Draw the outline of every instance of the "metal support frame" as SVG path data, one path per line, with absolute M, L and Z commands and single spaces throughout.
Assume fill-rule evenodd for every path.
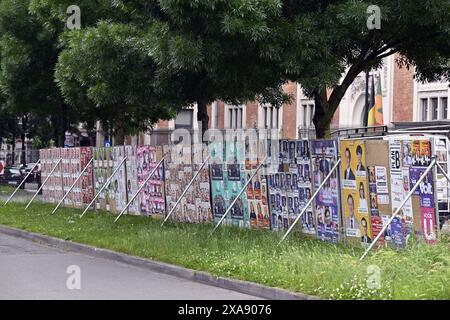
M 25 182 L 28 178 L 39 163 L 40 161 L 40 159 L 38 159 L 34 166 L 31 169 L 24 179 L 23 179 L 19 185 L 10 196 L 6 201 L 4 204 L 4 206 L 11 200 L 20 188 Z
M 450 178 L 447 173 L 443 170 L 442 166 L 437 162 L 436 161 L 436 165 L 441 171 L 441 172 L 448 181 L 449 182 L 450 182 Z
M 114 170 L 112 174 L 98 192 L 93 199 L 85 209 L 81 215 L 80 217 L 81 219 L 98 197 L 103 191 L 110 183 L 117 172 L 126 160 L 128 156 L 125 156 L 119 164 Z
M 55 166 L 54 166 L 49 174 L 41 185 L 36 192 L 25 208 L 25 210 L 27 209 L 39 193 L 42 189 L 48 180 L 56 169 L 63 159 L 61 157 L 57 162 Z
M 135 199 L 139 193 L 140 193 L 144 186 L 145 186 L 165 159 L 166 155 L 164 155 L 160 161 L 159 161 L 155 167 L 151 172 L 146 179 L 138 189 L 137 191 L 122 210 L 119 214 L 114 221 L 115 223 L 121 217 Z
M 392 222 L 393 220 L 398 214 L 409 199 L 414 193 L 422 181 L 427 175 L 433 167 L 437 164 L 435 156 L 434 158 L 433 156 L 432 161 L 425 171 L 421 176 L 414 186 L 390 218 L 380 231 L 377 236 L 372 242 L 365 252 L 364 253 L 360 258 L 359 261 L 362 261 L 369 252 L 374 246 L 375 244 L 384 233 L 387 228 Z
M 246 189 L 248 185 L 264 164 L 267 158 L 267 156 L 265 156 L 265 157 L 256 169 L 255 171 L 247 181 L 233 201 L 214 228 L 211 232 L 210 234 L 211 236 L 222 223 L 225 218 L 230 210 L 232 209 L 234 205 L 242 194 Z
M 311 198 L 304 207 L 301 212 L 296 218 L 291 225 L 278 244 L 278 245 L 282 243 L 288 236 L 294 227 L 301 217 L 311 205 L 313 201 L 316 197 L 321 189 L 323 188 L 325 184 L 330 178 L 333 173 L 338 167 L 341 162 L 341 158 L 340 157 L 334 166 L 322 182 Z
M 200 173 L 211 157 L 209 154 L 208 156 L 202 164 L 199 169 L 188 184 L 184 191 L 183 191 L 181 195 L 177 201 L 174 206 L 167 215 L 163 221 L 161 225 L 161 228 L 169 218 L 178 205 L 184 197 L 187 192 Z
M 93 162 L 94 158 L 91 158 L 87 165 L 86 165 L 82 171 L 68 190 L 63 197 L 59 202 L 52 212 L 53 215 L 58 209 L 61 205 L 65 199 L 69 194 L 72 190 L 76 184 L 82 176 L 92 162 Z

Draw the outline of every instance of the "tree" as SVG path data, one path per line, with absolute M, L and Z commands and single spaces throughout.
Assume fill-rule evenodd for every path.
M 30 0 L 24 1 L 2 0 L 0 4 L 0 46 L 1 58 L 0 89 L 5 98 L 5 103 L 11 114 L 19 118 L 21 123 L 20 130 L 23 144 L 30 125 L 30 119 L 44 120 L 51 123 L 54 129 L 54 138 L 57 145 L 62 146 L 65 138 L 65 133 L 69 128 L 71 123 L 77 122 L 77 114 L 66 105 L 54 81 L 54 70 L 58 55 L 57 43 L 54 35 L 45 28 L 29 11 Z
M 210 23 L 221 11 L 217 12 L 210 6 L 197 10 L 182 11 L 191 5 L 176 1 L 174 9 L 171 2 L 134 0 L 125 2 L 116 1 L 114 6 L 125 13 L 121 15 L 99 17 L 99 22 L 75 32 L 66 31 L 62 37 L 64 49 L 58 64 L 56 77 L 68 103 L 84 104 L 79 101 L 95 104 L 95 108 L 90 108 L 102 122 L 114 123 L 116 136 L 122 136 L 131 130 L 146 129 L 159 119 L 171 118 L 183 107 L 196 103 L 198 107 L 198 118 L 202 123 L 203 132 L 208 126 L 207 104 L 217 99 L 235 103 L 245 102 L 257 95 L 280 105 L 287 97 L 281 93 L 281 71 L 267 67 L 268 60 L 258 57 L 259 43 L 253 44 L 245 40 L 246 35 L 223 33 L 221 27 Z M 222 10 L 228 7 L 227 2 L 221 2 Z
M 63 93 L 69 102 L 77 103 L 82 99 L 90 101 L 95 106 L 88 111 L 103 122 L 113 124 L 114 134 L 117 144 L 122 144 L 125 135 L 148 129 L 154 123 L 161 119 L 170 119 L 175 115 L 176 107 L 164 102 L 160 99 L 156 100 L 156 95 L 152 86 L 157 67 L 153 60 L 144 53 L 139 46 L 139 30 L 133 26 L 102 21 L 96 26 L 83 29 L 66 35 L 66 45 L 60 56 L 56 71 L 56 78 Z M 81 97 L 77 94 L 82 91 Z
M 282 14 L 278 19 L 272 19 L 270 36 L 267 40 L 265 50 L 276 51 L 281 54 L 275 56 L 274 63 L 280 64 L 285 70 L 288 78 L 301 84 L 306 93 L 315 100 L 315 114 L 313 120 L 318 138 L 327 137 L 332 118 L 348 88 L 361 72 L 380 67 L 385 57 L 398 54 L 397 62 L 399 66 L 409 68 L 414 67 L 417 80 L 432 81 L 445 77 L 450 80 L 450 2 L 446 0 L 434 1 L 393 1 L 387 0 L 377 1 L 381 14 L 381 29 L 368 29 L 367 24 L 368 16 L 367 11 L 372 2 L 347 0 L 343 1 L 305 1 L 299 2 L 287 0 L 283 1 Z
M 266 88 L 276 89 L 280 83 L 290 80 L 300 83 L 306 94 L 315 100 L 316 107 L 313 120 L 318 138 L 327 137 L 332 118 L 348 88 L 361 72 L 380 67 L 387 56 L 398 54 L 398 66 L 409 68 L 414 67 L 417 79 L 424 81 L 438 80 L 441 76 L 449 79 L 450 41 L 450 2 L 446 0 L 420 1 L 397 1 L 385 0 L 377 1 L 381 14 L 381 29 L 367 28 L 367 22 L 370 17 L 367 12 L 372 3 L 367 1 L 343 0 L 313 0 L 219 1 L 199 0 L 195 1 L 161 0 L 159 3 L 164 14 L 159 18 L 162 26 L 157 31 L 151 42 L 158 38 L 163 42 L 158 46 L 156 59 L 173 75 L 175 70 L 187 71 L 188 78 L 197 72 L 198 91 L 190 91 L 207 101 L 213 98 L 236 99 L 246 97 L 251 99 L 252 93 L 264 93 Z M 220 79 L 222 86 L 215 86 Z

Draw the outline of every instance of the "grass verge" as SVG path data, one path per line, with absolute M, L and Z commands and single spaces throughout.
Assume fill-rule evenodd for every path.
M 407 250 L 398 251 L 391 249 L 379 250 L 371 254 L 362 263 L 358 261 L 364 249 L 347 246 L 343 244 L 335 245 L 304 238 L 299 235 L 293 235 L 281 245 L 277 245 L 280 238 L 280 234 L 264 231 L 245 230 L 234 228 L 222 228 L 211 237 L 207 237 L 213 225 L 193 225 L 170 222 L 161 229 L 159 220 L 144 217 L 124 216 L 117 223 L 113 222 L 114 216 L 105 212 L 88 212 L 83 219 L 78 218 L 82 210 L 62 208 L 54 215 L 49 214 L 55 205 L 35 203 L 26 212 L 22 203 L 10 203 L 6 207 L 0 206 L 0 223 L 22 229 L 117 251 L 133 255 L 157 260 L 211 273 L 215 275 L 250 281 L 269 286 L 278 287 L 297 292 L 335 299 L 450 299 L 450 240 L 445 238 L 433 247 L 420 242 L 412 243 Z M 379 266 L 381 273 L 381 289 L 369 289 L 367 285 L 368 275 L 367 268 L 371 265 Z

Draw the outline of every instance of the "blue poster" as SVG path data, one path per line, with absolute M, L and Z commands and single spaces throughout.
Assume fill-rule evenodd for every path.
M 400 218 L 399 217 L 395 217 L 392 221 L 390 225 L 390 230 L 391 242 L 394 247 L 399 248 L 404 248 L 405 246 L 405 241 L 402 223 Z
M 338 205 L 339 198 L 337 185 L 338 183 L 337 174 L 332 174 L 314 200 L 314 208 L 317 220 L 317 235 L 318 239 L 335 243 L 339 242 L 339 227 L 340 223 L 339 204 Z M 336 150 L 334 141 L 330 140 L 322 140 L 318 141 L 311 141 L 311 154 L 313 178 L 313 190 L 318 189 L 336 162 Z

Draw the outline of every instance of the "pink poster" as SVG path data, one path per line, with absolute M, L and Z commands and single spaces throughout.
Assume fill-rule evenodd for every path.
M 421 208 L 422 216 L 422 221 L 421 219 L 422 228 L 424 239 L 428 244 L 435 244 L 436 242 L 436 234 L 435 213 L 434 208 L 429 208 L 423 207 Z

